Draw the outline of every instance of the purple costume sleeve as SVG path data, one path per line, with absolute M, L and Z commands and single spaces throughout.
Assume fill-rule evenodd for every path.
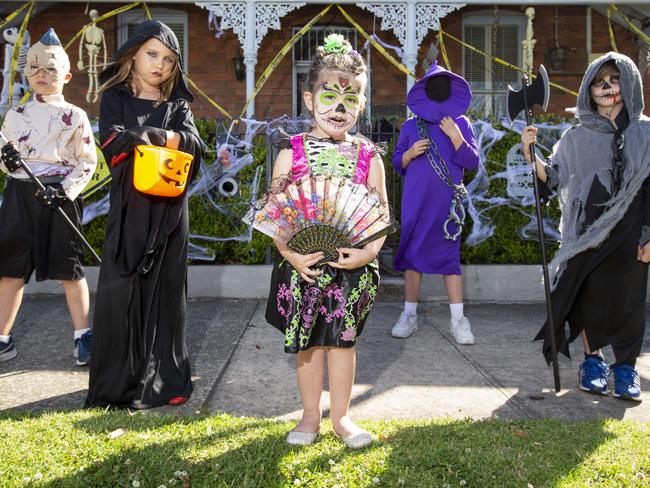
M 412 118 L 405 121 L 400 132 L 399 138 L 394 150 L 392 160 L 393 166 L 397 174 L 404 176 L 406 172 L 406 168 L 403 168 L 402 163 L 402 156 L 411 146 L 416 141 L 411 141 L 409 136 L 411 131 L 409 130 L 411 125 L 413 125 L 415 119 Z
M 455 121 L 459 128 L 464 139 L 464 141 L 460 147 L 455 151 L 452 157 L 452 162 L 462 167 L 467 170 L 472 170 L 476 168 L 480 162 L 480 158 L 475 139 L 472 127 L 468 119 L 464 116 L 461 116 L 455 119 Z

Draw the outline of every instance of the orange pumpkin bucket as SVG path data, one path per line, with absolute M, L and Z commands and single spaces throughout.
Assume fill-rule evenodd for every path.
M 133 181 L 135 188 L 142 193 L 159 196 L 172 197 L 181 195 L 185 189 L 189 172 L 193 158 L 190 154 L 181 151 L 168 148 L 150 145 L 137 145 L 135 151 Z

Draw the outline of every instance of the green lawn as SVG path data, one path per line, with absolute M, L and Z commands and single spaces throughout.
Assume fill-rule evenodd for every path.
M 547 420 L 509 422 L 457 420 L 368 422 L 361 423 L 380 438 L 374 445 L 361 451 L 353 451 L 343 446 L 327 427 L 316 444 L 305 448 L 289 447 L 283 440 L 293 424 L 261 419 L 232 417 L 228 415 L 183 417 L 92 411 L 38 414 L 0 413 L 0 486 L 95 487 L 276 487 L 454 487 L 635 486 L 650 486 L 650 425 L 616 420 L 602 420 L 576 423 Z

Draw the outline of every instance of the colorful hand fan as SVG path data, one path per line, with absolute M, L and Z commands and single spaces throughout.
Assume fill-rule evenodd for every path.
M 320 251 L 325 253 L 325 261 L 338 261 L 337 247 L 361 247 L 396 230 L 396 223 L 391 219 L 388 207 L 377 194 L 369 191 L 363 185 L 354 183 L 346 178 L 318 176 L 306 176 L 300 180 L 281 185 L 277 189 L 269 191 L 265 199 L 262 200 L 244 216 L 244 221 L 259 231 L 286 244 L 291 249 L 302 254 L 308 254 Z

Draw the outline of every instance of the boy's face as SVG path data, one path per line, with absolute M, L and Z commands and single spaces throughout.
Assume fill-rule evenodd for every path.
M 43 67 L 36 69 L 32 66 L 32 71 L 27 76 L 30 87 L 36 95 L 47 95 L 62 94 L 64 85 L 68 83 L 72 77 L 72 73 L 68 72 L 62 75 L 52 70 L 52 68 L 48 69 Z
M 362 87 L 358 80 L 351 75 L 339 72 L 327 73 L 319 80 L 315 92 L 305 92 L 304 98 L 307 108 L 312 112 L 316 125 L 329 136 L 335 139 L 343 138 L 356 122 L 362 105 L 363 99 Z
M 618 104 L 622 103 L 621 89 L 620 84 L 620 75 L 619 71 L 612 67 L 612 68 L 604 70 L 599 77 L 590 86 L 590 94 L 592 99 L 597 106 L 605 108 L 614 106 Z

